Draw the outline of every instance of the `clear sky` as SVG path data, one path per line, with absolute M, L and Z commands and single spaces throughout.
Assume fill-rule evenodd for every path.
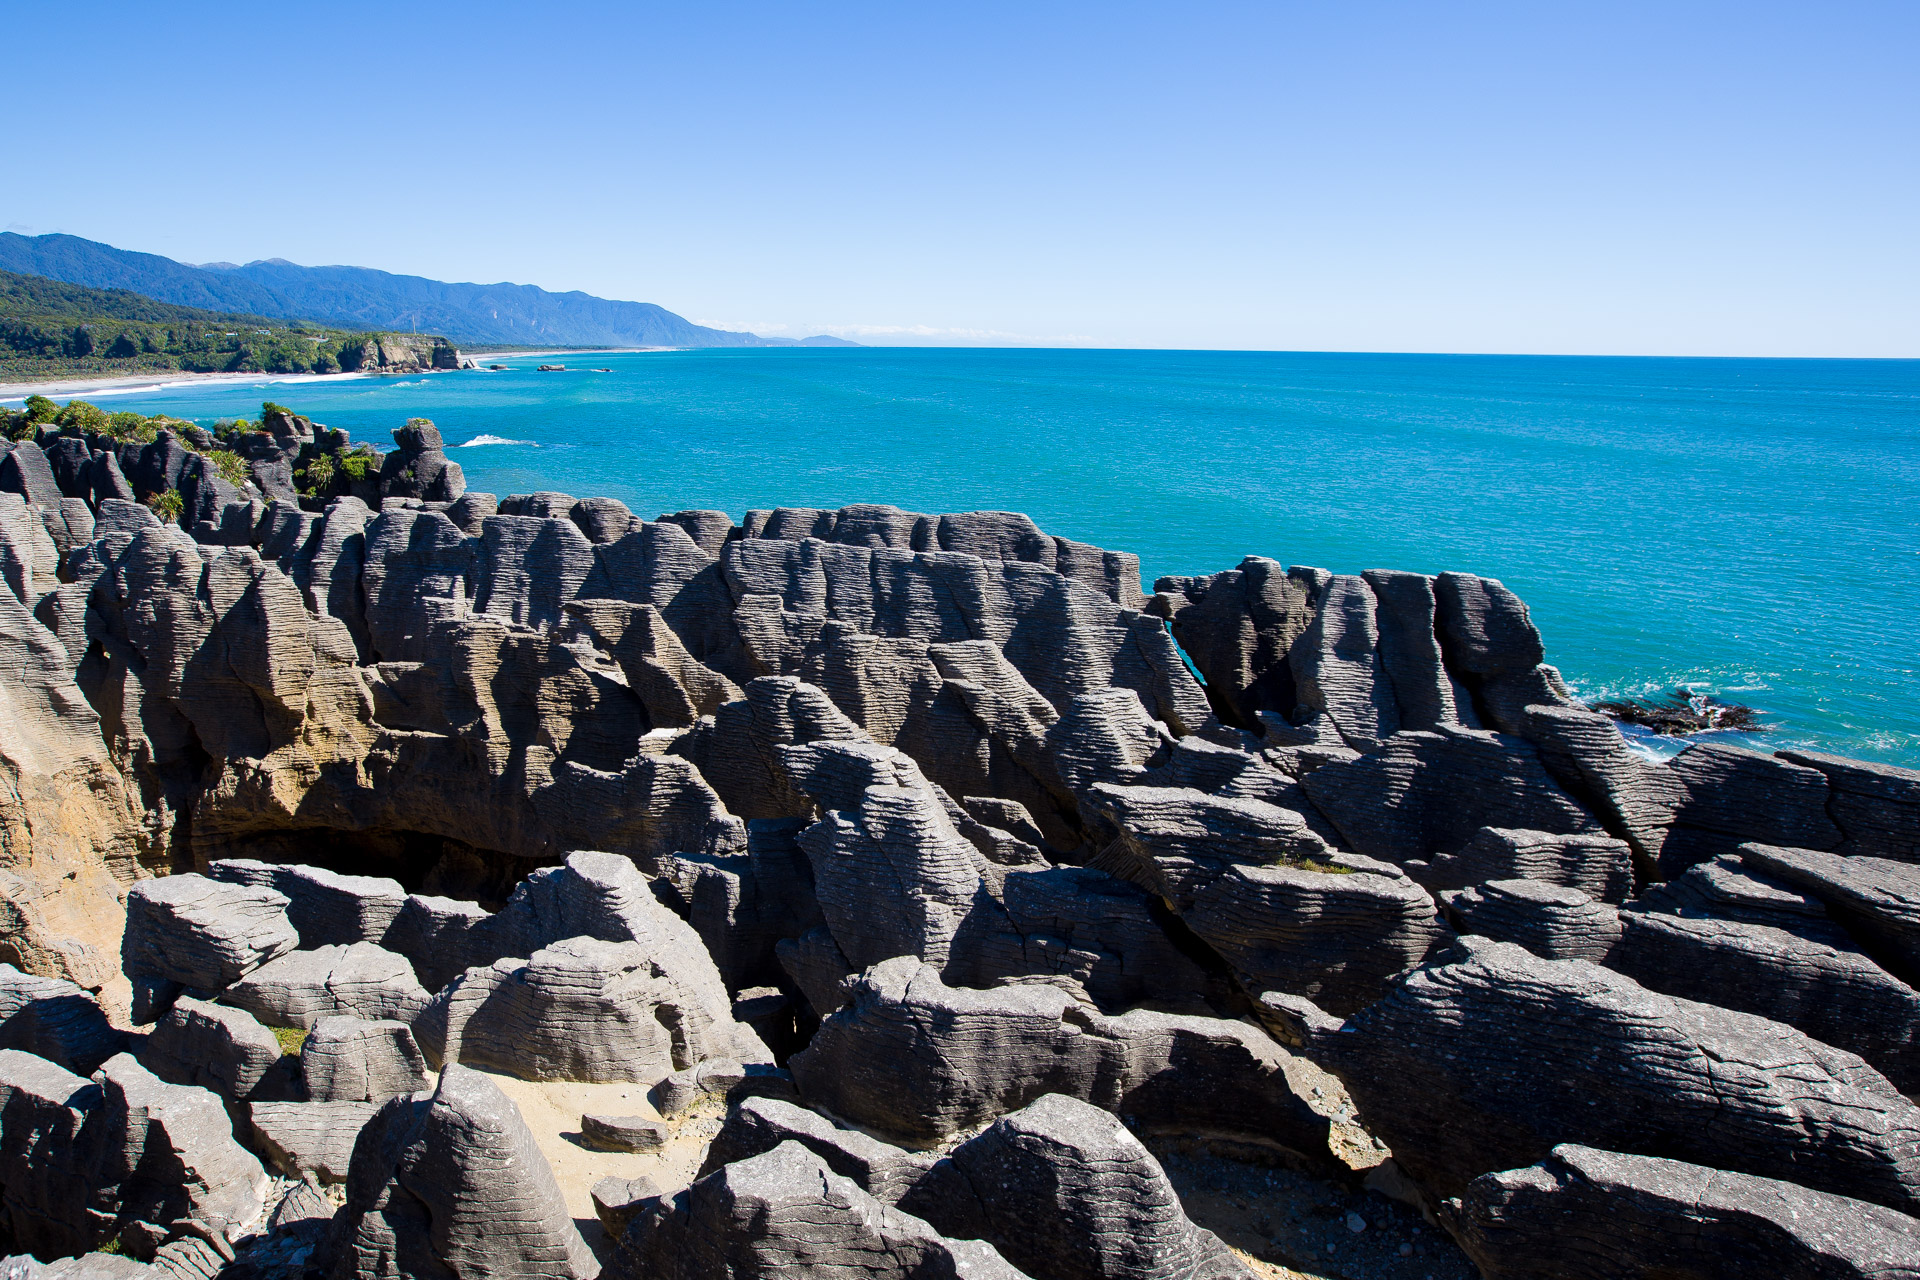
M 337 5 L 54 4 L 0 0 L 10 82 L 0 144 L 0 228 L 65 232 L 180 259 L 355 264 L 449 280 L 512 281 L 658 303 L 700 322 L 792 336 L 829 331 L 869 342 L 1451 351 L 1920 356 L 1920 4 L 1370 2 L 1242 5 L 1016 4 Z

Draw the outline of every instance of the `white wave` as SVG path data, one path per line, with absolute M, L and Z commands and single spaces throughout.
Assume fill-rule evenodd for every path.
M 536 443 L 531 441 L 511 439 L 488 434 L 482 434 L 455 447 L 472 447 L 492 445 L 520 445 L 538 447 Z

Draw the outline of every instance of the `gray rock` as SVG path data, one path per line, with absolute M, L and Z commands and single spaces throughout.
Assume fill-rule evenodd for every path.
M 402 1280 L 406 1277 L 464 1275 L 551 1280 L 589 1280 L 599 1269 L 570 1216 L 551 1169 L 515 1107 L 483 1074 L 449 1065 L 432 1095 L 393 1098 L 369 1122 L 355 1147 L 344 1206 L 336 1222 L 335 1280 Z
M 430 999 L 404 958 L 367 942 L 292 952 L 248 974 L 221 994 L 221 1002 L 246 1010 L 267 1025 L 311 1029 L 320 1018 L 336 1015 L 412 1022 Z
M 984 991 L 947 987 L 932 967 L 905 956 L 874 966 L 855 981 L 851 1002 L 825 1020 L 808 1048 L 788 1063 L 803 1098 L 850 1122 L 907 1143 L 926 1146 L 1021 1107 L 1048 1092 L 1065 1093 L 1134 1117 L 1152 1131 L 1206 1131 L 1289 1151 L 1309 1162 L 1325 1159 L 1327 1122 L 1293 1094 L 1281 1069 L 1283 1054 L 1266 1036 L 1246 1023 L 1139 1011 L 1108 1019 L 1053 987 L 1028 985 Z
M 1778 757 L 1792 764 L 1816 769 L 1825 774 L 1830 788 L 1827 812 L 1844 835 L 1836 851 L 1851 856 L 1862 855 L 1920 863 L 1920 771 L 1872 762 L 1853 760 L 1823 753 L 1791 750 L 1777 753 Z
M 1159 1163 L 1114 1115 L 1074 1098 L 1050 1093 L 959 1145 L 899 1200 L 901 1210 L 923 1217 L 946 1236 L 984 1239 L 1027 1274 L 1069 1280 L 1251 1279 L 1252 1273 L 1213 1233 L 1192 1223 Z
M 153 977 L 204 991 L 219 991 L 298 947 L 298 936 L 286 916 L 287 898 L 272 890 L 219 882 L 187 873 L 134 884 L 127 897 L 127 924 L 122 947 L 122 965 L 129 978 Z
M 1349 575 L 1332 575 L 1321 590 L 1313 619 L 1294 645 L 1290 659 L 1295 671 L 1300 713 L 1326 715 L 1349 746 L 1361 751 L 1373 751 L 1402 727 L 1393 688 L 1381 649 L 1374 594 L 1362 578 Z
M 1834 921 L 1820 899 L 1794 886 L 1786 880 L 1759 869 L 1738 852 L 1696 865 L 1677 878 L 1651 886 L 1634 901 L 1641 909 L 1695 917 L 1706 916 L 1782 929 L 1832 946 L 1849 946 L 1849 934 Z
M 407 498 L 450 503 L 460 498 L 466 489 L 461 467 L 447 458 L 441 434 L 428 419 L 412 419 L 407 426 L 393 430 L 397 448 L 382 460 L 378 490 L 382 498 Z
M 687 989 L 637 942 L 612 942 L 580 936 L 543 948 L 524 961 L 509 958 L 468 972 L 436 996 L 418 1024 L 430 1060 L 470 1063 L 528 1079 L 636 1083 L 757 1045 L 757 1037 L 732 1020 L 730 1005 L 717 1018 L 710 1015 L 703 991 Z M 754 1060 L 770 1059 L 761 1047 Z
M 408 959 L 425 990 L 439 991 L 479 958 L 471 939 L 473 929 L 492 914 L 476 903 L 429 895 L 408 894 L 380 944 Z
M 1436 626 L 1448 670 L 1469 690 L 1479 721 L 1502 733 L 1524 734 L 1529 705 L 1572 705 L 1552 668 L 1543 666 L 1545 650 L 1525 604 L 1499 581 L 1449 571 L 1435 578 Z
M 727 1165 L 769 1152 L 791 1140 L 821 1158 L 833 1172 L 852 1181 L 883 1204 L 894 1205 L 934 1165 L 934 1157 L 887 1144 L 856 1130 L 840 1128 L 819 1114 L 789 1102 L 770 1098 L 748 1098 L 729 1110 L 721 1128 L 709 1146 L 698 1176 L 705 1176 Z
M 1351 761 L 1329 763 L 1313 770 L 1301 782 L 1308 795 L 1358 853 L 1403 865 L 1462 850 L 1483 827 L 1516 828 L 1558 834 L 1603 834 L 1597 822 L 1552 780 L 1531 745 L 1511 736 L 1444 725 L 1439 731 L 1398 733 L 1378 751 Z
M 87 1128 L 99 1187 L 113 1187 L 118 1228 L 140 1223 L 165 1233 L 179 1220 L 196 1219 L 217 1227 L 246 1224 L 262 1211 L 269 1180 L 259 1161 L 234 1141 L 230 1119 L 217 1094 L 203 1089 L 166 1083 L 145 1069 L 131 1056 L 123 1053 L 104 1064 L 93 1078 L 101 1091 L 97 1115 Z
M 671 1199 L 658 1201 L 633 1219 L 606 1274 L 612 1280 L 696 1280 L 800 1278 L 840 1272 L 889 1280 L 949 1275 L 959 1280 L 1018 1280 L 1022 1276 L 984 1242 L 947 1240 L 924 1222 L 883 1205 L 797 1143 L 787 1143 L 770 1152 L 717 1169 Z
M 212 879 L 273 889 L 288 898 L 287 917 L 299 936 L 301 948 L 310 949 L 363 942 L 381 945 L 408 896 L 397 881 L 382 877 L 343 875 L 314 866 L 278 865 L 240 859 L 211 862 L 208 873 Z
M 1398 977 L 1423 962 L 1430 950 L 1448 935 L 1427 892 L 1389 864 L 1350 855 L 1335 855 L 1297 865 L 1235 865 L 1194 894 L 1183 920 L 1227 962 L 1249 990 L 1280 990 L 1312 999 L 1323 1008 L 1341 1014 L 1354 1012 L 1384 995 Z
M 424 1059 L 406 1023 L 327 1015 L 315 1021 L 301 1049 L 301 1071 L 311 1101 L 384 1103 L 390 1097 L 422 1091 L 429 1083 Z
M 31 504 L 50 510 L 57 510 L 63 495 L 45 451 L 31 440 L 0 447 L 0 490 L 20 494 Z
M 660 1197 L 660 1190 L 651 1178 L 643 1176 L 630 1179 L 609 1176 L 596 1182 L 591 1191 L 597 1217 L 607 1238 L 615 1243 L 621 1239 L 632 1219 Z
M 1834 918 L 1846 927 L 1877 960 L 1908 982 L 1920 980 L 1920 870 L 1913 864 L 1864 856 L 1848 857 L 1817 851 L 1747 843 L 1739 847 L 1745 864 L 1819 899 Z
M 346 1182 L 357 1139 L 383 1103 L 365 1102 L 254 1102 L 248 1107 L 250 1137 L 254 1147 L 272 1167 L 285 1176 L 299 1178 L 311 1176 L 324 1183 Z
M 1342 1024 L 1269 996 L 1268 1015 L 1304 1041 L 1311 1056 L 1343 1079 L 1364 1122 L 1408 1173 L 1439 1197 L 1459 1196 L 1476 1176 L 1537 1161 L 1563 1141 L 1640 1154 L 1661 1152 L 1907 1210 L 1920 1203 L 1920 1112 L 1862 1060 L 1767 1019 L 1657 994 L 1588 961 L 1544 961 L 1514 945 L 1463 938 L 1454 952 L 1412 975 L 1385 998 Z
M 656 1121 L 637 1116 L 622 1116 L 586 1114 L 581 1117 L 581 1138 L 589 1145 L 601 1150 L 618 1152 L 643 1153 L 659 1149 L 666 1143 L 667 1127 Z
M 100 1105 L 100 1086 L 34 1054 L 12 1049 L 0 1049 L 0 1220 L 10 1246 L 49 1255 L 83 1252 L 102 1243 L 112 1226 L 111 1204 L 104 1213 L 94 1209 L 95 1168 L 81 1130 Z
M 245 1011 L 181 996 L 148 1034 L 137 1055 L 141 1065 L 166 1082 L 208 1089 L 228 1099 L 243 1100 L 249 1097 L 283 1055 L 275 1034 Z
M 1444 1210 L 1449 1230 L 1489 1280 L 1614 1280 L 1618 1277 L 1688 1276 L 1706 1279 L 1766 1275 L 1788 1280 L 1828 1280 L 1840 1277 L 1905 1277 L 1920 1272 L 1920 1226 L 1903 1213 L 1785 1182 L 1661 1159 L 1564 1144 L 1535 1165 L 1481 1176 Z
M 1456 930 L 1522 946 L 1535 955 L 1548 960 L 1589 960 L 1606 965 L 1624 930 L 1620 911 L 1576 889 L 1529 879 L 1498 880 L 1441 894 L 1448 920 Z
M 24 974 L 10 964 L 0 963 L 0 1048 L 31 1052 L 77 1074 L 90 1075 L 101 1063 L 124 1048 L 125 1037 L 110 1025 L 95 996 L 72 982 Z
M 1209 699 L 1223 720 L 1250 729 L 1259 725 L 1262 710 L 1290 718 L 1297 707 L 1296 679 L 1288 660 L 1292 647 L 1314 617 L 1320 594 L 1330 576 L 1325 571 L 1299 567 L 1288 570 L 1268 558 L 1248 556 L 1238 568 L 1204 578 L 1160 579 L 1155 591 L 1168 593 L 1173 635 L 1203 674 Z
M 1920 993 L 1882 969 L 1843 936 L 1827 941 L 1764 924 L 1649 910 L 1638 905 L 1619 914 L 1625 933 L 1605 963 L 1651 990 L 1755 1014 L 1794 1026 L 1814 1039 L 1860 1055 L 1905 1094 L 1920 1093 Z
M 1625 842 L 1601 834 L 1564 834 L 1484 827 L 1456 852 L 1436 855 L 1418 878 L 1431 889 L 1463 888 L 1492 880 L 1533 879 L 1577 889 L 1603 902 L 1620 904 L 1633 892 L 1631 849 Z

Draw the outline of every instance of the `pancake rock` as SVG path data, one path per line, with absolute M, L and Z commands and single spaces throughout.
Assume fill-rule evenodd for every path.
M 1445 1211 L 1446 1224 L 1489 1280 L 1613 1280 L 1617 1277 L 1679 1275 L 1728 1278 L 1762 1274 L 1794 1280 L 1822 1280 L 1838 1276 L 1899 1277 L 1920 1273 L 1920 1225 L 1903 1213 L 1781 1181 L 1653 1158 L 1565 1144 L 1533 1166 L 1480 1176 Z
M 894 1205 L 933 1167 L 934 1157 L 887 1144 L 857 1130 L 839 1127 L 823 1116 L 792 1103 L 770 1098 L 748 1098 L 729 1110 L 724 1123 L 710 1145 L 700 1172 L 703 1176 L 727 1165 L 770 1152 L 785 1143 L 793 1141 L 821 1159 L 835 1174 L 849 1179 L 883 1204 Z
M 88 1074 L 123 1048 L 124 1037 L 109 1024 L 106 1015 L 93 995 L 70 982 L 22 973 L 11 965 L 0 963 L 0 1049 L 15 1049 L 33 1053 L 78 1074 Z
M 484 1075 L 456 1065 L 446 1068 L 434 1092 L 389 1100 L 359 1134 L 347 1181 L 347 1201 L 336 1221 L 334 1278 L 396 1280 L 425 1275 L 480 1275 L 547 1280 L 589 1280 L 599 1269 L 569 1215 L 551 1169 L 514 1105 Z
M 1285 1150 L 1305 1162 L 1325 1161 L 1328 1122 L 1294 1095 L 1282 1070 L 1282 1052 L 1266 1037 L 1246 1023 L 1137 1011 L 1111 1018 L 1079 1005 L 1066 993 L 1047 986 L 1015 986 L 985 992 L 946 986 L 932 967 L 903 956 L 870 968 L 855 981 L 850 1003 L 824 1021 L 809 1048 L 789 1061 L 802 1098 L 863 1127 L 922 1147 L 1026 1105 L 1046 1093 L 1063 1093 L 1139 1119 L 1150 1130 L 1215 1134 Z
M 411 1022 L 426 1005 L 429 997 L 404 958 L 369 943 L 355 943 L 348 946 L 328 946 L 309 951 L 294 951 L 252 972 L 221 994 L 222 1002 L 246 1010 L 267 1025 L 311 1029 L 320 1018 L 337 1015 Z
M 959 1280 L 1021 1280 L 1023 1274 L 1006 1263 L 991 1245 L 975 1240 L 948 1240 L 923 1221 L 883 1205 L 797 1143 L 785 1143 L 771 1152 L 720 1168 L 668 1201 L 657 1202 L 633 1218 L 606 1275 L 624 1280 L 720 1280 L 810 1276 L 835 1271 L 890 1280 L 949 1275 Z
M 333 1016 L 316 1020 L 301 1049 L 301 1074 L 310 1100 L 321 1103 L 378 1102 L 427 1088 L 428 1082 L 424 1059 L 405 1023 Z
M 310 1175 L 325 1184 L 346 1182 L 358 1135 L 382 1108 L 383 1102 L 255 1101 L 248 1108 L 249 1135 L 252 1146 L 273 1169 L 290 1178 L 304 1178 Z
M 185 988 L 208 993 L 219 992 L 273 960 L 295 950 L 299 939 L 285 915 L 286 897 L 271 890 L 223 883 L 195 875 L 179 875 L 140 883 L 127 896 L 128 915 L 121 962 L 129 978 L 164 984 L 155 990 L 167 991 L 153 1011 L 156 1015 L 175 991 Z
M 1025 1274 L 1070 1280 L 1214 1277 L 1248 1280 L 1252 1274 L 1212 1233 L 1191 1223 L 1157 1161 L 1112 1114 L 1073 1098 L 1051 1093 L 998 1121 L 942 1158 L 902 1199 L 899 1208 L 924 1217 L 945 1235 L 986 1240 Z
M 534 1080 L 642 1081 L 713 1058 L 730 1057 L 744 1046 L 755 1061 L 769 1058 L 749 1029 L 733 1022 L 729 1012 L 713 1018 L 701 1003 L 700 992 L 688 992 L 637 942 L 618 943 L 583 937 L 557 942 L 522 961 L 510 959 L 470 971 L 438 995 L 420 1022 L 429 1053 L 438 1061 L 470 1063 Z
M 142 1066 L 169 1083 L 197 1086 L 234 1100 L 247 1100 L 281 1059 L 282 1051 L 276 1035 L 245 1011 L 182 996 L 148 1034 L 136 1055 Z
M 1309 1044 L 1311 1052 L 1345 1082 L 1368 1129 L 1383 1138 L 1406 1171 L 1441 1197 L 1457 1196 L 1478 1175 L 1529 1164 L 1563 1141 L 1703 1162 L 1713 1167 L 1773 1177 L 1910 1212 L 1920 1203 L 1920 1112 L 1859 1058 L 1766 1019 L 1656 994 L 1588 961 L 1544 961 L 1511 944 L 1463 939 L 1456 950 L 1410 976 L 1394 993 L 1340 1025 L 1294 998 L 1267 996 L 1268 1016 Z

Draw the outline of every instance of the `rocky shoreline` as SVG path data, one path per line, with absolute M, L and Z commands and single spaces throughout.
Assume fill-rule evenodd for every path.
M 46 426 L 0 455 L 0 773 L 0 1244 L 22 1276 L 715 1276 L 1242 1277 L 1310 1261 L 1274 1221 L 1270 1255 L 1234 1247 L 1193 1219 L 1184 1152 L 1242 1170 L 1251 1202 L 1282 1172 L 1388 1198 L 1489 1276 L 1920 1276 L 1920 772 L 1821 755 L 1700 744 L 1653 763 L 1565 691 L 1522 602 L 1492 578 L 1338 573 L 1262 559 L 1142 591 L 1135 557 L 1048 535 L 1016 513 L 920 514 L 883 506 L 637 516 L 612 499 L 470 493 L 432 423 L 411 421 L 383 454 L 282 411 L 227 444 L 246 464 L 240 483 L 168 430 L 142 444 Z M 609 1155 L 587 1222 L 527 1118 L 524 1091 L 626 1086 L 630 1111 L 579 1113 L 578 1145 Z M 1310 1260 L 1330 1274 L 1380 1274 L 1338 1261 L 1330 1242 Z M 177 524 L 143 503 L 177 493 Z

